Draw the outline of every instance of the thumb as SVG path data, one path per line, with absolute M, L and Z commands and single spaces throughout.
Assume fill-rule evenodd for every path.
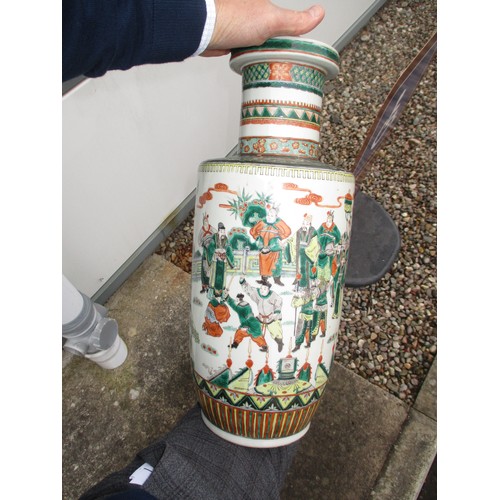
M 325 15 L 325 12 L 323 7 L 319 5 L 312 5 L 309 9 L 302 11 L 296 11 L 284 8 L 278 7 L 279 11 L 275 17 L 274 23 L 269 27 L 270 29 L 269 37 L 288 35 L 292 35 L 295 36 L 307 33 L 314 29 L 323 19 Z

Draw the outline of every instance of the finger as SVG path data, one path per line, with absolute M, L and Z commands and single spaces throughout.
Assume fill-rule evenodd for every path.
M 200 55 L 204 57 L 216 57 L 228 55 L 230 52 L 230 50 L 220 49 L 208 49 L 203 52 Z

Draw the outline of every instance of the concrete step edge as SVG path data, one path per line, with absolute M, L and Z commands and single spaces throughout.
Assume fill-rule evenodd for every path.
M 436 409 L 437 367 L 437 360 L 435 359 L 433 365 L 429 371 L 415 403 L 409 412 L 408 417 L 395 444 L 392 448 L 381 472 L 372 490 L 371 497 L 377 500 L 413 500 L 417 499 L 431 467 L 437 454 L 437 416 Z

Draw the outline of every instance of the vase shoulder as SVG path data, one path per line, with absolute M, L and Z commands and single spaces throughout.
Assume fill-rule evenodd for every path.
M 355 178 L 352 173 L 346 171 L 342 168 L 316 160 L 309 158 L 301 158 L 276 156 L 276 157 L 265 155 L 260 157 L 241 155 L 238 154 L 233 156 L 221 158 L 206 159 L 200 163 L 200 170 L 209 165 L 217 165 L 221 166 L 225 165 L 265 167 L 273 167 L 289 169 L 302 169 L 321 170 L 331 172 L 337 172 L 353 179 Z

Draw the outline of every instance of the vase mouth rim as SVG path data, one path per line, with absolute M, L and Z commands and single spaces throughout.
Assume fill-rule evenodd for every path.
M 255 46 L 233 49 L 231 53 L 230 64 L 231 69 L 241 75 L 246 66 L 263 62 L 277 61 L 301 63 L 314 66 L 325 74 L 326 79 L 332 79 L 339 73 L 339 54 L 334 48 L 326 43 L 312 39 L 295 36 L 282 36 L 269 39 L 260 46 Z

